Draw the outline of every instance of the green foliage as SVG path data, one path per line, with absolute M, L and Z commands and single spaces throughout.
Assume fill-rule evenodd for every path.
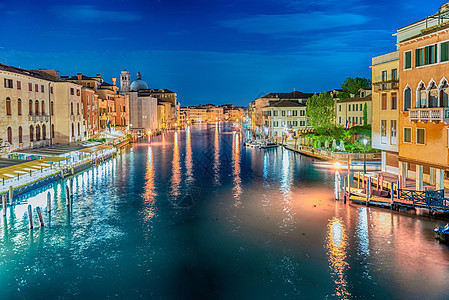
M 362 88 L 371 88 L 371 80 L 366 78 L 361 78 L 357 77 L 353 78 L 351 77 L 347 77 L 341 87 L 343 91 L 337 96 L 341 99 L 341 100 L 349 98 L 351 94 L 357 94 L 359 89 Z
M 90 141 L 95 141 L 99 142 L 104 143 L 106 142 L 106 138 L 99 138 L 101 139 L 95 138 L 91 138 L 87 140 Z
M 309 119 L 309 124 L 314 128 L 317 133 L 322 133 L 327 131 L 334 126 L 335 114 L 335 107 L 333 98 L 327 93 L 323 93 L 321 94 L 315 94 L 307 100 L 306 114 Z
M 367 125 L 368 123 L 368 118 L 367 107 L 367 103 L 364 104 L 363 113 L 363 124 Z

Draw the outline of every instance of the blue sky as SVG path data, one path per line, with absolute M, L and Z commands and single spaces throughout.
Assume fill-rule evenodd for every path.
M 430 0 L 423 5 L 422 1 L 348 1 L 226 0 L 206 0 L 176 1 L 172 0 L 122 1 L 12 1 L 0 0 L 0 62 L 28 69 L 58 69 L 61 75 L 74 75 L 79 72 L 92 77 L 99 73 L 109 82 L 124 69 L 129 70 L 133 78 L 139 70 L 151 88 L 166 88 L 177 92 L 181 105 L 196 105 L 202 103 L 232 103 L 245 106 L 257 97 L 270 92 L 289 92 L 295 90 L 306 92 L 319 92 L 339 88 L 346 77 L 371 77 L 369 66 L 372 57 L 396 50 L 395 39 L 392 35 L 396 29 L 435 13 L 443 2 Z

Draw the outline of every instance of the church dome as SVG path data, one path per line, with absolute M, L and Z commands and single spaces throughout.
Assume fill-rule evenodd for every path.
M 131 91 L 138 91 L 144 89 L 148 89 L 148 84 L 144 81 L 141 78 L 141 74 L 139 71 L 137 74 L 137 79 L 131 83 L 130 90 Z

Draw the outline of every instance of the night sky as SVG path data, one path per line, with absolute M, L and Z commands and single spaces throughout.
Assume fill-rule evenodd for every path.
M 305 92 L 319 92 L 339 88 L 346 77 L 371 77 L 370 67 L 372 57 L 396 50 L 395 39 L 392 35 L 397 29 L 435 13 L 444 1 L 354 1 L 212 0 L 172 1 L 168 0 L 126 1 L 12 1 L 0 0 L 0 62 L 27 69 L 56 69 L 63 75 L 74 75 L 79 72 L 91 77 L 99 73 L 109 82 L 124 69 L 129 70 L 133 81 L 139 70 L 151 88 L 165 88 L 178 92 L 178 98 L 183 106 L 204 103 L 247 105 L 251 100 L 270 92 L 290 92 L 294 90 Z

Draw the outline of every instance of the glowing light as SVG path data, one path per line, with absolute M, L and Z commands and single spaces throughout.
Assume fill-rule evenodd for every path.
M 364 145 L 366 146 L 368 142 L 369 141 L 365 138 L 363 141 Z
M 339 170 L 341 167 L 341 163 L 339 162 L 335 162 L 333 166 L 336 170 Z

